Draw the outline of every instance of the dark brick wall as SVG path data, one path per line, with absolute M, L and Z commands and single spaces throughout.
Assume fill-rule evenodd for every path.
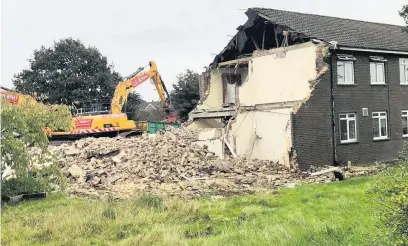
M 336 159 L 340 164 L 344 164 L 348 161 L 356 163 L 368 163 L 368 162 L 389 160 L 397 157 L 398 151 L 402 148 L 404 139 L 402 137 L 401 110 L 408 110 L 408 86 L 400 86 L 399 58 L 404 58 L 403 56 L 356 52 L 336 52 L 343 54 L 351 54 L 358 59 L 354 63 L 354 85 L 337 85 L 337 60 L 335 55 L 332 55 L 333 90 L 334 106 Z M 339 134 L 339 113 L 344 112 L 353 112 L 357 113 L 357 133 L 358 143 L 341 144 Z M 386 81 L 386 85 L 370 85 L 370 61 L 368 57 L 372 55 L 382 56 L 388 60 L 385 64 Z M 372 111 L 387 111 L 388 121 L 388 128 L 389 140 L 373 141 L 373 128 Z M 362 108 L 368 108 L 368 116 L 362 117 Z
M 371 163 L 375 161 L 383 161 L 394 159 L 398 154 L 407 138 L 402 138 L 401 111 L 408 110 L 408 86 L 400 85 L 399 58 L 408 58 L 408 56 L 379 54 L 362 52 L 339 52 L 343 54 L 351 54 L 357 58 L 354 65 L 354 85 L 337 85 L 337 60 L 335 52 L 325 61 L 332 67 L 320 79 L 308 101 L 304 103 L 292 117 L 293 147 L 297 155 L 297 160 L 301 169 L 306 169 L 313 165 L 318 166 L 329 165 L 334 163 L 345 164 L 349 161 L 353 163 Z M 339 113 L 345 113 L 352 112 L 357 113 L 357 131 L 358 143 L 340 144 L 339 129 Z M 370 85 L 370 77 L 369 56 L 383 56 L 388 60 L 385 65 L 386 85 Z M 389 140 L 373 141 L 373 124 L 372 111 L 387 111 L 388 119 L 388 128 Z M 362 117 L 362 108 L 368 108 L 368 116 Z M 331 88 L 331 78 L 333 78 L 333 88 Z
M 330 67 L 328 66 L 328 71 L 318 78 L 317 83 L 310 97 L 292 116 L 292 133 L 293 147 L 297 155 L 297 161 L 301 169 L 307 169 L 312 165 L 316 166 L 331 165 L 333 162 L 333 151 L 331 105 L 331 101 L 330 96 L 331 92 L 330 77 Z M 316 64 L 319 71 L 322 65 L 326 65 L 323 61 L 318 59 Z

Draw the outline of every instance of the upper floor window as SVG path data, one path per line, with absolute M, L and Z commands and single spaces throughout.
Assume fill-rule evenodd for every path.
M 338 55 L 337 58 L 338 58 L 337 65 L 337 72 L 338 84 L 354 84 L 354 60 L 356 60 L 353 56 L 349 55 Z
M 402 110 L 402 125 L 403 137 L 408 137 L 408 110 L 404 110 L 403 112 Z
M 387 117 L 387 113 L 385 112 L 374 112 L 372 113 L 373 123 L 373 133 L 374 137 L 373 138 L 374 140 L 383 139 L 387 139 L 388 137 L 388 132 Z
M 370 59 L 370 74 L 371 84 L 385 84 L 385 62 L 388 61 L 383 58 L 384 57 L 371 56 Z
M 400 84 L 407 85 L 408 85 L 408 59 L 402 59 L 401 57 L 400 62 Z

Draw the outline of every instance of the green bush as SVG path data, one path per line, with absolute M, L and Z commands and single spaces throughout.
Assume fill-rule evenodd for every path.
M 2 197 L 11 196 L 27 193 L 47 191 L 51 189 L 53 184 L 62 185 L 63 181 L 61 173 L 57 167 L 52 157 L 47 160 L 43 159 L 46 155 L 48 143 L 48 139 L 44 131 L 48 127 L 52 129 L 61 128 L 65 129 L 70 126 L 71 119 L 71 115 L 68 107 L 61 105 L 47 105 L 36 102 L 33 98 L 27 97 L 22 97 L 20 103 L 16 104 L 1 100 L 1 157 L 2 163 L 1 167 L 2 173 L 7 167 L 13 170 L 13 175 L 7 178 L 1 180 L 1 189 Z M 39 163 L 44 161 L 51 162 L 50 166 L 42 168 L 34 168 L 34 160 L 28 151 L 28 147 L 34 144 L 41 149 Z
M 377 213 L 379 221 L 377 229 L 373 236 L 373 245 L 408 245 L 408 159 L 407 148 L 405 147 L 396 165 L 388 168 L 381 172 L 377 181 L 373 188 L 369 191 L 375 198 L 379 205 Z
M 43 179 L 38 179 L 32 176 L 28 176 L 26 177 L 14 178 L 4 181 L 1 186 L 2 197 L 10 197 L 18 195 L 23 194 L 33 193 L 46 191 L 48 189 L 48 185 L 45 183 Z

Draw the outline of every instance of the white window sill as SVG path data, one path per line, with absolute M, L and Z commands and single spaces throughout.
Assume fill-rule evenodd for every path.
M 401 137 L 405 138 L 408 138 L 408 135 L 404 135 Z
M 353 81 L 352 83 L 350 82 L 347 83 L 343 82 L 341 83 L 337 83 L 337 85 L 355 85 L 355 84 Z
M 408 86 L 408 83 L 400 83 L 400 85 L 404 86 Z
M 385 82 L 383 83 L 372 83 L 369 85 L 387 85 Z
M 387 137 L 379 137 L 377 138 L 373 138 L 373 141 L 385 141 L 390 139 Z
M 358 140 L 342 140 L 341 139 L 340 144 L 345 144 L 358 143 Z

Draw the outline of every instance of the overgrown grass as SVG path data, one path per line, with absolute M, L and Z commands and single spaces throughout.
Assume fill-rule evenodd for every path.
M 123 202 L 105 201 L 93 201 L 77 198 L 71 198 L 56 196 L 42 201 L 28 202 L 15 207 L 5 207 L 2 211 L 2 245 L 150 245 L 311 245 L 364 245 L 369 233 L 375 228 L 374 205 L 366 196 L 365 191 L 372 185 L 374 177 L 362 178 L 322 185 L 306 185 L 290 189 L 283 189 L 275 193 L 240 196 L 218 201 L 202 200 L 165 200 L 151 195 L 147 195 Z

